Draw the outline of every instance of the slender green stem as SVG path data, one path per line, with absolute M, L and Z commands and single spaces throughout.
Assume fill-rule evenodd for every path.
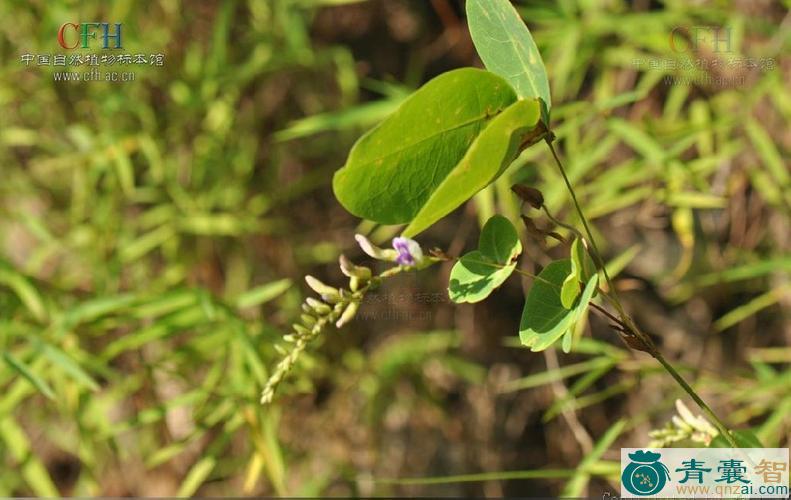
M 546 205 L 541 205 L 548 218 L 554 223 L 570 231 L 576 236 L 581 239 L 583 238 L 581 233 L 575 228 L 555 218 L 550 212 Z
M 662 365 L 665 369 L 698 405 L 713 422 L 715 426 L 732 447 L 737 448 L 739 447 L 733 438 L 730 432 L 726 426 L 713 411 L 694 390 L 670 363 L 666 360 L 662 354 L 657 352 L 653 355 Z
M 625 315 L 622 307 L 620 303 L 617 299 L 617 292 L 614 287 L 611 279 L 601 258 L 601 255 L 596 244 L 586 218 L 578 201 L 574 190 L 558 156 L 553 146 L 551 138 L 547 138 L 546 141 L 557 165 L 569 193 L 571 197 L 576 210 L 584 228 L 597 263 L 602 269 L 610 291 L 615 299 L 616 307 L 621 315 Z
M 620 319 L 616 317 L 604 308 L 592 302 L 589 304 L 596 310 L 602 314 L 617 325 L 621 323 Z M 604 292 L 599 291 L 602 293 Z
M 664 357 L 658 350 L 649 336 L 640 330 L 630 317 L 626 313 L 619 299 L 615 288 L 605 266 L 586 218 L 578 201 L 574 190 L 552 143 L 553 136 L 546 137 L 546 142 L 552 154 L 574 204 L 577 213 L 588 237 L 593 256 L 602 270 L 608 285 L 608 297 L 620 316 L 620 324 L 625 327 L 628 332 L 638 339 L 644 351 L 652 355 L 711 419 L 719 431 L 732 447 L 739 448 L 728 428 L 678 372 Z
M 533 279 L 537 281 L 541 281 L 549 285 L 559 289 L 558 285 L 537 275 L 527 272 L 517 268 L 514 268 L 514 272 Z M 491 267 L 498 269 L 503 269 L 507 267 L 507 265 L 502 264 L 495 262 L 490 262 L 480 261 L 468 258 L 467 261 L 469 262 Z M 460 261 L 462 258 L 455 258 L 456 261 Z

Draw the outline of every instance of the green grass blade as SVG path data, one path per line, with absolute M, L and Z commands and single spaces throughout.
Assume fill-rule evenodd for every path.
M 49 399 L 54 400 L 55 398 L 55 394 L 51 387 L 47 384 L 45 380 L 32 371 L 28 366 L 9 352 L 3 352 L 3 358 L 10 367 L 27 380 L 41 393 Z

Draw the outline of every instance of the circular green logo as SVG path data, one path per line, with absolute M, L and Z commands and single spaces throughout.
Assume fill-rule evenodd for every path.
M 661 454 L 648 451 L 639 450 L 627 456 L 632 460 L 624 469 L 622 475 L 622 483 L 625 489 L 631 493 L 638 496 L 646 496 L 656 494 L 662 490 L 666 484 L 666 480 L 670 478 L 668 468 L 659 461 Z

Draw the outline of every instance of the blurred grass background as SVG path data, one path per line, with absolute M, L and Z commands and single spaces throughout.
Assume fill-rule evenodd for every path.
M 585 495 L 617 490 L 619 446 L 646 446 L 649 431 L 669 421 L 680 390 L 648 357 L 629 354 L 599 317 L 580 324 L 572 355 L 525 353 L 514 339 L 523 297 L 516 279 L 483 305 L 452 307 L 445 296 L 448 268 L 400 278 L 367 301 L 357 321 L 314 346 L 268 408 L 258 404 L 259 391 L 278 355 L 279 338 L 298 314 L 305 273 L 338 283 L 337 257 L 341 252 L 362 261 L 351 236 L 357 230 L 384 242 L 399 229 L 357 222 L 332 197 L 330 181 L 357 136 L 392 111 L 411 90 L 445 70 L 479 63 L 467 33 L 462 3 L 454 0 L 269 0 L 261 2 L 58 2 L 0 3 L 0 165 L 0 495 L 503 495 Z M 766 446 L 788 446 L 791 408 L 790 237 L 791 19 L 788 2 L 563 0 L 518 2 L 546 61 L 553 93 L 553 125 L 573 181 L 589 216 L 594 219 L 628 307 L 731 426 L 754 429 Z M 135 82 L 53 82 L 54 68 L 21 64 L 21 54 L 64 54 L 55 37 L 61 23 L 123 22 L 124 53 L 165 53 L 164 66 L 137 66 Z M 545 148 L 529 149 L 501 179 L 420 239 L 457 255 L 476 240 L 479 223 L 497 211 L 516 218 L 519 209 L 507 188 L 518 180 L 541 187 L 552 209 L 573 220 L 568 199 Z M 728 27 L 731 50 L 721 54 L 704 41 L 696 50 L 677 52 L 669 41 L 675 27 Z M 559 249 L 527 244 L 528 271 L 548 262 Z M 709 63 L 736 59 L 774 61 L 772 68 Z M 683 60 L 708 61 L 701 67 L 684 67 Z

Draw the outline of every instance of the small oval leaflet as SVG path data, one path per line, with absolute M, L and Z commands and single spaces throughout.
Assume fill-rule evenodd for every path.
M 594 273 L 587 281 L 585 287 L 573 307 L 566 309 L 563 305 L 561 299 L 561 291 L 563 283 L 572 271 L 572 265 L 570 259 L 565 259 L 552 262 L 539 274 L 526 299 L 520 324 L 520 339 L 523 344 L 535 352 L 544 350 L 562 337 L 565 332 L 575 324 L 586 310 L 598 283 L 598 275 Z
M 488 70 L 504 77 L 514 88 L 519 96 L 525 99 L 540 98 L 542 102 L 542 114 L 548 123 L 551 101 L 548 78 L 543 61 L 531 34 L 516 10 L 509 0 L 467 0 L 466 9 L 470 33 L 477 51 Z
M 479 248 L 462 256 L 452 269 L 449 284 L 449 296 L 454 303 L 475 303 L 485 299 L 511 275 L 517 265 L 517 258 L 523 249 L 515 229 L 508 219 L 498 214 L 489 219 L 482 229 L 479 241 Z

